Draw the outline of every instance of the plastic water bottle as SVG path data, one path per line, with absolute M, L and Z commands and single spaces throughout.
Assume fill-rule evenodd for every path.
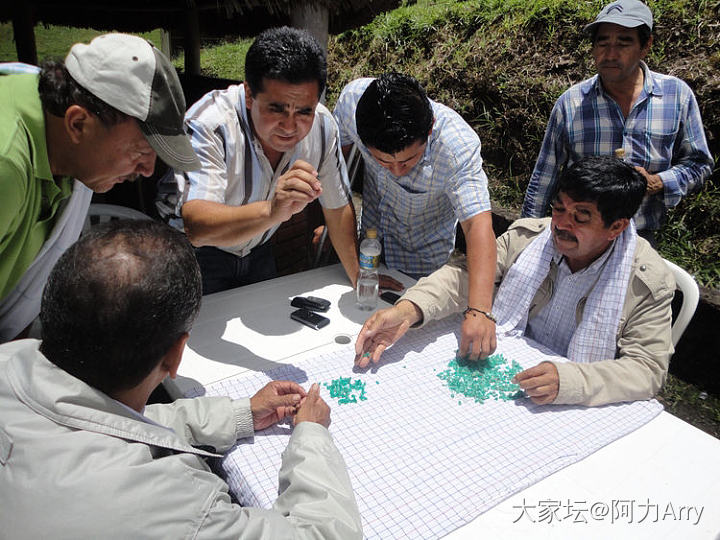
M 360 243 L 360 254 L 359 259 L 360 273 L 357 281 L 356 294 L 358 304 L 360 309 L 369 311 L 375 309 L 377 306 L 379 283 L 378 268 L 381 249 L 381 245 L 377 238 L 377 231 L 373 227 L 366 230 L 366 238 Z

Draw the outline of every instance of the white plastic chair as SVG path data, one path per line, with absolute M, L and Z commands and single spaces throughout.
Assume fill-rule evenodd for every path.
M 676 346 L 684 332 L 694 313 L 698 304 L 699 298 L 699 288 L 693 277 L 685 270 L 670 261 L 663 259 L 673 273 L 676 281 L 676 288 L 682 292 L 683 297 L 681 306 L 671 330 L 671 334 L 673 346 Z
M 147 220 L 152 218 L 137 210 L 131 208 L 109 204 L 94 203 L 89 206 L 88 213 L 83 226 L 83 233 L 86 232 L 93 226 L 110 221 L 120 219 Z

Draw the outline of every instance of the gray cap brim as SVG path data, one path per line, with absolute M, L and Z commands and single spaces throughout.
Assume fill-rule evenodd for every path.
M 590 32 L 592 28 L 596 26 L 604 23 L 608 23 L 615 24 L 628 28 L 635 28 L 642 25 L 647 23 L 640 21 L 629 21 L 627 16 L 623 17 L 615 17 L 611 16 L 599 21 L 595 21 L 585 26 L 584 29 L 585 32 Z
M 160 158 L 169 166 L 176 170 L 183 171 L 193 171 L 201 168 L 201 163 L 194 151 L 187 135 L 183 133 L 176 135 L 165 135 L 161 134 L 150 125 L 144 122 L 138 122 L 140 128 L 148 142 Z

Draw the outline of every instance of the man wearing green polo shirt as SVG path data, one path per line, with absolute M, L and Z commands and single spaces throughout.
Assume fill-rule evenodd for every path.
M 22 64 L 0 64 L 0 178 L 0 343 L 18 337 L 38 314 L 42 292 L 48 274 L 61 254 L 80 234 L 92 193 L 108 191 L 117 183 L 152 174 L 157 156 L 177 170 L 193 170 L 200 166 L 183 130 L 185 102 L 177 75 L 168 59 L 143 38 L 122 34 L 107 34 L 96 38 L 89 44 L 75 44 L 64 62 L 44 62 L 40 69 Z

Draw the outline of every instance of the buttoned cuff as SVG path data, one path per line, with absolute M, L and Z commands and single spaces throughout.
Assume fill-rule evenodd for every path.
M 580 404 L 583 400 L 581 374 L 577 366 L 571 362 L 551 362 L 556 368 L 558 372 L 559 383 L 558 394 L 552 404 Z

